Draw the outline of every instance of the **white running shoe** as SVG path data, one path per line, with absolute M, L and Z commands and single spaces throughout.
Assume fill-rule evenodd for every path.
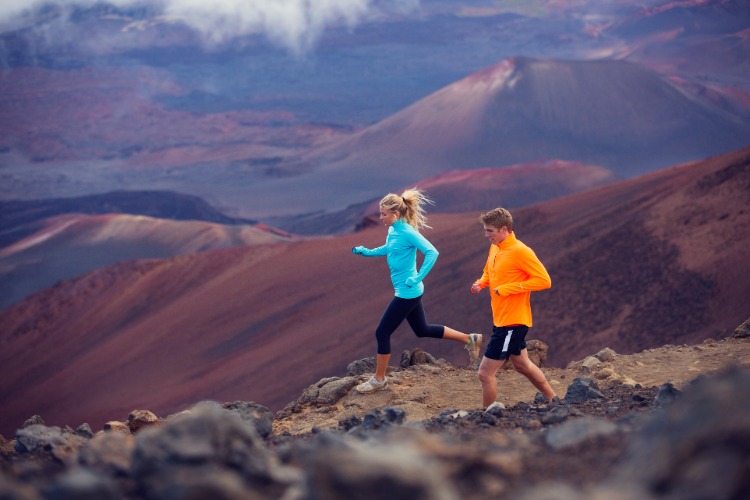
M 495 401 L 485 409 L 485 412 L 490 413 L 495 413 L 500 410 L 505 409 L 505 407 L 503 403 L 496 401 Z
M 357 386 L 356 390 L 361 393 L 369 393 L 381 390 L 387 388 L 388 382 L 386 377 L 383 381 L 377 381 L 374 376 L 367 381 Z
M 481 352 L 482 340 L 482 335 L 477 333 L 469 333 L 470 343 L 465 345 L 465 349 L 468 351 L 469 357 L 469 366 L 474 367 L 478 359 Z

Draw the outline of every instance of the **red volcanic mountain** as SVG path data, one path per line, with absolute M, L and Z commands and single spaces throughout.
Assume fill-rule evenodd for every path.
M 85 417 L 96 428 L 109 419 L 121 418 L 134 408 L 148 408 L 166 416 L 199 399 L 256 401 L 276 409 L 297 397 L 302 389 L 323 377 L 344 373 L 348 362 L 374 354 L 373 329 L 392 292 L 384 259 L 366 259 L 350 254 L 352 245 L 376 246 L 384 242 L 385 231 L 381 226 L 345 236 L 211 251 L 168 259 L 122 263 L 56 285 L 0 313 L 0 369 L 1 433 L 11 432 L 27 417 L 40 413 L 47 423 L 78 425 Z M 560 365 L 607 346 L 623 354 L 666 344 L 696 343 L 709 337 L 724 337 L 747 318 L 750 293 L 750 152 L 750 147 L 724 156 L 686 164 L 514 211 L 518 237 L 535 249 L 553 277 L 553 288 L 533 295 L 534 323 L 530 336 L 550 343 L 550 363 Z M 490 318 L 488 295 L 473 296 L 467 287 L 481 273 L 488 249 L 475 213 L 433 216 L 427 235 L 442 254 L 426 282 L 425 303 L 429 320 L 469 331 L 489 332 Z M 403 326 L 394 336 L 393 353 L 420 346 L 457 364 L 466 362 L 460 344 L 416 338 Z
M 227 225 L 198 221 L 179 221 L 124 214 L 94 215 L 69 214 L 46 219 L 41 229 L 27 237 L 0 250 L 0 308 L 4 308 L 34 292 L 50 286 L 62 279 L 68 279 L 123 260 L 150 258 L 164 258 L 218 248 L 264 244 L 291 240 L 290 236 L 264 226 L 242 225 Z
M 628 177 L 668 165 L 696 159 L 746 146 L 750 141 L 750 124 L 704 99 L 688 93 L 654 72 L 639 65 L 623 61 L 569 61 L 510 58 L 456 82 L 427 97 L 398 113 L 349 137 L 320 148 L 308 156 L 305 166 L 311 172 L 286 180 L 278 185 L 289 198 L 298 199 L 310 185 L 320 186 L 317 208 L 325 201 L 329 210 L 374 198 L 399 187 L 451 169 L 469 169 L 548 160 L 556 158 L 598 165 L 611 169 L 619 176 Z M 290 174 L 299 174 L 301 165 L 291 167 Z

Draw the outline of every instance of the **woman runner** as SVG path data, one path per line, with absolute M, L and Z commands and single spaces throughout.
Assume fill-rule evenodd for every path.
M 384 196 L 380 202 L 380 219 L 388 229 L 385 245 L 372 249 L 359 246 L 352 248 L 352 253 L 369 257 L 386 255 L 395 294 L 382 316 L 375 332 L 377 343 L 376 372 L 370 379 L 356 387 L 360 393 L 369 393 L 387 388 L 386 372 L 391 353 L 390 337 L 405 318 L 417 336 L 452 340 L 463 343 L 469 354 L 470 366 L 474 365 L 481 350 L 482 334 L 466 334 L 445 326 L 427 323 L 422 301 L 424 289 L 423 281 L 433 266 L 438 256 L 438 250 L 418 231 L 422 228 L 428 228 L 423 204 L 432 203 L 419 189 L 407 189 L 401 196 L 391 193 Z M 416 255 L 417 249 L 425 255 L 419 271 L 416 265 Z

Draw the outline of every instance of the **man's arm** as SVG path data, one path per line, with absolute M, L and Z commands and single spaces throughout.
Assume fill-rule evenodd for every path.
M 471 289 L 472 293 L 478 293 L 484 288 L 488 287 L 490 282 L 489 271 L 489 262 L 490 260 L 488 256 L 488 259 L 484 267 L 482 277 L 477 280 L 472 284 Z
M 518 265 L 529 277 L 524 281 L 505 284 L 496 288 L 496 292 L 500 295 L 505 296 L 527 292 L 540 291 L 551 287 L 551 279 L 545 267 L 530 248 L 524 248 L 519 251 L 516 256 Z

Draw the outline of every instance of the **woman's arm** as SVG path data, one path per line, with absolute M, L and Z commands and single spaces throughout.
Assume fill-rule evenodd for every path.
M 433 245 L 417 231 L 416 230 L 408 232 L 410 242 L 420 251 L 425 255 L 421 266 L 416 276 L 408 278 L 405 282 L 405 286 L 413 286 L 423 281 L 434 265 L 439 255 L 439 253 Z
M 352 253 L 369 257 L 372 256 L 383 256 L 387 255 L 387 250 L 385 245 L 372 249 L 367 248 L 362 246 L 352 247 Z

